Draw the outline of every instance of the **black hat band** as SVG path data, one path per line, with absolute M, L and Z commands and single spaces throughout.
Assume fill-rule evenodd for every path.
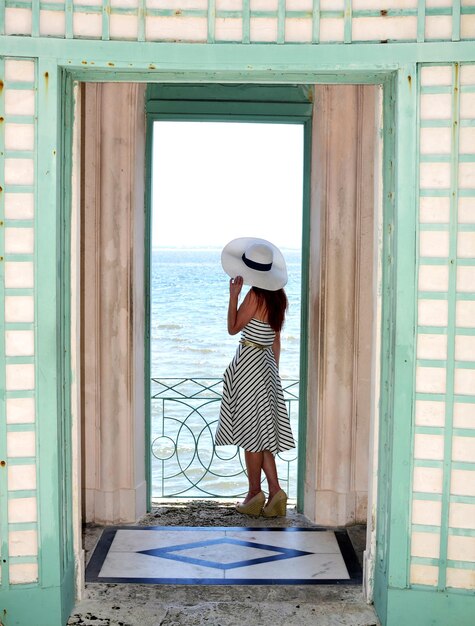
M 243 252 L 242 259 L 246 266 L 252 269 L 259 271 L 270 271 L 272 267 L 272 262 L 267 264 L 259 263 L 251 260 L 245 257 L 247 256 Z

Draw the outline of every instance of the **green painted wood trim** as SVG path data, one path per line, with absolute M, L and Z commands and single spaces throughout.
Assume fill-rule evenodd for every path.
M 277 44 L 285 44 L 285 28 L 286 6 L 286 0 L 278 0 L 278 5 L 277 28 Z
M 319 43 L 320 37 L 320 0 L 313 0 L 312 24 L 312 43 Z
M 424 42 L 425 38 L 425 30 L 426 8 L 426 4 L 425 0 L 418 0 L 417 13 L 417 42 Z
M 147 8 L 146 4 L 146 0 L 138 0 L 138 19 L 137 38 L 139 42 L 144 42 L 146 35 L 146 26 L 145 24 Z
M 274 120 L 278 117 L 298 117 L 300 121 L 305 121 L 311 113 L 312 109 L 311 103 L 300 103 L 246 102 L 217 102 L 209 101 L 158 100 L 149 102 L 147 108 L 150 114 L 158 114 L 162 120 L 166 116 L 170 116 L 170 119 L 175 119 L 180 115 L 189 118 L 198 118 L 202 115 L 206 117 L 212 115 L 215 120 L 217 116 L 229 120 L 235 115 L 239 117 L 249 116 L 260 121 L 267 119 Z
M 60 155 L 65 157 L 60 159 L 59 188 L 62 192 L 60 199 L 59 240 L 62 259 L 60 267 L 60 306 L 59 313 L 61 322 L 59 332 L 60 354 L 59 364 L 60 376 L 63 384 L 60 403 L 61 419 L 62 443 L 60 447 L 61 522 L 62 526 L 61 544 L 63 572 L 67 570 L 74 561 L 73 516 L 72 453 L 72 420 L 71 391 L 73 379 L 71 355 L 71 264 L 72 260 L 71 244 L 72 170 L 72 155 L 74 120 L 74 84 L 71 75 L 61 73 L 61 116 L 59 122 Z
M 208 0 L 207 21 L 207 38 L 208 44 L 214 44 L 215 40 L 215 31 L 216 9 L 216 0 Z
M 52 587 L 40 588 L 36 585 L 26 584 L 12 585 L 2 596 L 0 607 L 0 618 L 6 626 L 53 626 L 61 626 L 67 623 L 70 613 L 70 608 L 74 602 L 74 590 L 69 583 L 75 572 L 67 571 L 64 577 L 64 584 L 61 588 L 56 586 Z
M 450 501 L 456 503 L 471 504 L 475 504 L 475 496 L 470 496 L 452 495 L 450 499 Z
M 33 322 L 5 322 L 4 326 L 5 330 L 34 330 L 35 326 Z
M 391 521 L 389 533 L 388 585 L 404 588 L 408 583 L 410 504 L 408 494 L 412 492 L 413 423 L 415 380 L 415 330 L 417 281 L 416 276 L 417 214 L 415 204 L 418 166 L 417 161 L 417 114 L 418 110 L 416 65 L 412 64 L 399 71 L 397 78 L 397 98 L 396 105 L 397 129 L 395 161 L 396 165 L 395 237 L 394 256 L 388 261 L 395 266 L 395 279 L 394 324 L 393 399 L 392 450 L 390 475 L 391 492 L 389 496 Z
M 212 83 L 224 78 L 231 82 L 242 82 L 252 77 L 253 82 L 271 82 L 279 75 L 287 82 L 314 82 L 319 71 L 328 74 L 319 78 L 319 82 L 327 82 L 343 71 L 379 72 L 383 78 L 385 73 L 412 62 L 472 62 L 475 56 L 473 42 L 432 42 L 403 44 L 399 43 L 381 45 L 354 43 L 350 46 L 330 44 L 266 44 L 228 44 L 219 46 L 219 55 L 215 44 L 194 44 L 89 40 L 0 36 L 0 55 L 11 55 L 29 57 L 43 56 L 58 59 L 59 65 L 72 69 L 104 69 L 113 80 L 119 79 L 118 72 L 121 68 L 129 75 L 135 68 L 141 72 L 136 78 L 142 82 L 156 81 L 158 75 L 168 76 L 172 82 L 179 75 L 183 81 L 183 71 L 191 82 L 195 77 L 207 76 Z M 95 80 L 92 72 L 89 79 Z
M 64 20 L 65 20 L 64 27 L 65 32 L 64 36 L 68 39 L 72 39 L 74 35 L 73 34 L 73 19 L 74 5 L 73 0 L 65 0 L 64 11 L 65 11 Z
M 32 22 L 31 29 L 31 37 L 38 37 L 40 33 L 40 0 L 32 0 L 32 9 L 31 18 Z
M 446 586 L 446 578 L 448 541 L 450 491 L 452 468 L 453 422 L 455 371 L 455 335 L 456 313 L 457 266 L 458 188 L 458 170 L 460 101 L 459 103 L 460 76 L 459 65 L 455 64 L 452 69 L 452 141 L 451 150 L 452 156 L 451 171 L 450 208 L 449 234 L 448 293 L 447 352 L 445 416 L 444 423 L 445 428 L 441 524 L 440 540 L 438 590 L 443 591 Z
M 453 624 L 459 626 L 473 626 L 473 593 L 444 592 L 434 593 L 434 589 L 388 589 L 388 613 L 385 626 L 397 626 L 417 624 L 417 626 L 446 626 Z
M 71 608 L 71 601 L 64 603 L 66 598 L 73 598 L 70 589 L 74 589 L 74 560 L 72 552 L 71 514 L 70 453 L 70 418 L 68 410 L 70 379 L 67 374 L 70 370 L 69 336 L 70 331 L 69 306 L 69 237 L 65 239 L 60 210 L 61 164 L 58 153 L 63 117 L 60 106 L 62 86 L 56 63 L 48 59 L 40 59 L 38 66 L 38 154 L 42 155 L 37 164 L 36 235 L 35 245 L 36 265 L 36 321 L 42 332 L 36 336 L 36 390 L 37 426 L 39 521 L 39 585 L 44 588 L 56 588 L 58 606 L 57 611 L 63 613 Z M 61 249 L 67 260 L 66 266 L 58 271 L 58 254 Z M 62 217 L 69 221 L 69 212 Z M 58 442 L 57 446 L 51 446 L 52 441 Z M 61 280 L 66 283 L 66 289 L 61 284 Z
M 459 41 L 461 37 L 461 0 L 452 0 L 452 41 Z
M 389 539 L 391 515 L 389 492 L 387 485 L 391 484 L 392 477 L 391 472 L 393 406 L 394 398 L 393 370 L 392 365 L 394 358 L 394 298 L 395 266 L 394 262 L 382 263 L 382 290 L 381 349 L 379 419 L 378 468 L 376 531 L 376 550 L 374 558 L 374 604 L 379 618 L 384 625 L 387 612 L 388 565 L 389 553 Z M 396 73 L 385 80 L 383 87 L 383 153 L 382 174 L 383 178 L 382 201 L 383 205 L 382 244 L 382 259 L 394 259 L 395 208 L 396 94 Z
M 14 499 L 37 497 L 37 491 L 35 490 L 19 490 L 15 491 L 10 491 L 8 495 L 9 500 Z
M 35 421 L 30 423 L 21 423 L 7 424 L 7 432 L 28 432 L 35 431 L 36 427 Z
M 111 4 L 111 0 L 102 0 L 102 41 L 106 41 L 110 40 L 110 20 Z
M 41 548 L 39 559 L 39 584 L 43 587 L 53 587 L 58 585 L 61 574 L 60 477 L 59 445 L 52 446 L 50 442 L 61 442 L 61 436 L 58 391 L 61 387 L 57 368 L 59 351 L 58 285 L 57 256 L 59 250 L 57 204 L 57 193 L 59 181 L 59 169 L 56 139 L 60 115 L 58 73 L 57 66 L 53 60 L 40 59 L 38 63 L 37 130 L 37 149 L 42 158 L 38 159 L 36 175 L 37 189 L 35 208 L 35 253 L 36 261 L 35 284 L 35 306 L 37 326 L 42 330 L 35 336 L 37 447 L 38 454 L 37 479 L 39 503 L 39 532 L 38 543 Z
M 348 44 L 352 42 L 352 18 L 353 20 L 352 11 L 352 0 L 345 0 L 344 13 L 344 43 Z
M 242 43 L 246 44 L 250 44 L 250 0 L 242 0 Z
M 304 123 L 303 197 L 302 232 L 302 258 L 301 281 L 301 312 L 300 329 L 308 329 L 309 311 L 310 304 L 309 297 L 310 238 L 310 213 L 312 133 L 312 117 Z M 297 485 L 297 511 L 302 513 L 304 509 L 305 499 L 306 465 L 307 449 L 307 427 L 308 415 L 307 408 L 308 386 L 308 332 L 301 332 L 300 351 L 300 366 L 298 440 Z
M 1 464 L 0 469 L 0 576 L 0 588 L 5 589 L 9 586 L 8 541 L 8 466 Z M 7 462 L 7 435 L 6 412 L 6 369 L 5 348 L 5 333 L 1 330 L 0 335 L 0 461 Z M 0 191 L 0 329 L 5 328 L 5 292 L 4 285 L 5 263 L 4 243 L 5 227 L 5 194 Z M 5 126 L 3 122 L 0 126 L 0 155 L 4 153 L 5 133 Z M 4 190 L 4 159 L 3 156 L 0 160 L 0 189 Z M 0 116 L 4 118 L 5 105 L 4 88 L 0 92 Z M 4 59 L 0 59 L 0 76 L 5 77 Z
M 153 149 L 153 120 L 149 117 L 148 106 L 148 97 L 150 93 L 150 85 L 147 89 L 146 102 L 146 122 L 145 193 L 144 256 L 144 335 L 145 347 L 144 351 L 145 361 L 144 366 L 145 382 L 144 386 L 145 428 L 145 470 L 147 511 L 150 512 L 152 505 L 152 483 L 151 434 L 152 430 L 151 421 L 151 378 L 152 374 L 151 367 L 151 286 L 152 282 L 151 271 L 152 231 L 152 179 L 153 165 L 152 161 Z
M 413 492 L 413 500 L 434 501 L 441 501 L 441 494 L 434 493 L 418 492 Z
M 248 103 L 253 104 L 265 102 L 271 104 L 286 104 L 293 103 L 311 105 L 306 111 L 306 115 L 311 115 L 312 87 L 307 85 L 292 85 L 291 90 L 287 84 L 265 84 L 265 85 L 250 83 L 227 84 L 203 83 L 177 83 L 149 84 L 147 88 L 147 110 L 150 110 L 156 101 L 178 101 L 207 102 L 210 108 L 217 102 L 240 103 L 243 107 Z M 190 108 L 188 112 L 192 113 L 194 109 Z
M 267 110 L 266 121 L 270 123 L 299 123 L 304 125 L 304 154 L 302 244 L 301 328 L 306 330 L 308 322 L 308 301 L 310 233 L 310 182 L 311 160 L 311 122 L 313 110 L 313 91 L 310 87 L 261 86 L 241 85 L 229 88 L 218 85 L 204 85 L 199 87 L 183 84 L 175 87 L 168 86 L 168 91 L 177 99 L 173 100 L 159 100 L 165 96 L 160 86 L 148 85 L 146 102 L 147 120 L 147 188 L 146 211 L 148 224 L 151 220 L 151 173 L 153 120 L 185 120 L 194 119 L 204 121 L 246 121 L 263 122 L 261 114 Z M 307 332 L 302 332 L 300 350 L 300 385 L 299 418 L 297 507 L 299 511 L 303 511 L 304 499 L 307 417 L 308 338 Z M 150 268 L 148 268 L 146 278 L 148 304 L 146 308 L 146 332 L 150 333 Z M 150 441 L 151 424 L 150 409 L 150 389 L 146 390 L 146 405 L 148 410 L 146 440 Z M 149 444 L 146 454 L 149 476 L 149 488 L 151 488 L 151 461 Z M 146 354 L 150 358 L 150 335 L 146 340 Z M 148 253 L 146 259 L 150 259 L 150 241 L 148 241 Z M 150 359 L 146 366 L 146 371 L 150 372 Z M 278 111 L 279 114 L 272 115 L 272 111 Z M 150 375 L 147 381 L 150 387 Z M 159 106 L 166 103 L 166 107 Z

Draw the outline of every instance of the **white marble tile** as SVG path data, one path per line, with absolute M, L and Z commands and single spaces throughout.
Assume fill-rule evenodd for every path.
M 165 531 L 124 529 L 117 531 L 111 546 L 110 551 L 119 552 L 128 552 L 153 549 L 176 545 L 180 545 L 218 538 L 223 536 L 222 531 L 183 531 L 175 530 Z
M 208 530 L 196 529 L 185 531 L 179 529 L 153 530 L 118 529 L 101 569 L 99 578 L 158 579 L 162 580 L 175 579 L 179 580 L 210 578 L 218 582 L 223 579 L 274 580 L 286 581 L 338 579 L 346 580 L 350 578 L 335 535 L 333 531 L 285 531 L 226 529 Z M 141 554 L 140 551 L 175 547 L 180 547 L 169 552 L 167 557 Z M 299 550 L 309 553 L 298 557 L 285 554 L 285 550 Z M 187 563 L 186 558 L 216 563 L 216 568 L 203 563 Z M 251 563 L 257 559 L 279 557 L 264 563 Z M 251 562 L 236 568 L 231 566 L 246 561 Z M 210 542 L 205 546 L 192 544 Z
M 256 547 L 229 543 L 220 543 L 180 550 L 174 553 L 184 557 L 195 559 L 199 559 L 226 565 L 244 561 L 272 557 L 279 553 L 273 550 L 269 550 L 255 546 Z
M 251 541 L 260 544 L 282 547 L 318 553 L 339 553 L 340 551 L 335 535 L 332 531 L 300 531 L 296 532 L 270 531 L 255 532 L 251 531 L 227 531 L 227 536 L 237 538 L 244 541 Z
M 270 562 L 257 565 L 238 568 L 226 571 L 226 578 L 237 578 L 274 580 L 311 579 L 309 580 L 330 579 L 348 579 L 350 578 L 342 557 L 340 554 L 314 554 L 310 555 Z
M 218 569 L 157 557 L 130 552 L 124 552 L 120 553 L 114 552 L 109 552 L 100 571 L 99 577 L 116 578 L 116 577 L 135 578 L 177 578 L 181 579 L 196 578 L 209 578 L 220 579 L 224 578 L 223 571 Z

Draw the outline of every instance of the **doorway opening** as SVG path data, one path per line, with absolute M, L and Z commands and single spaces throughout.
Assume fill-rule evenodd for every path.
M 220 265 L 221 248 L 232 238 L 254 236 L 272 241 L 285 255 L 289 278 L 286 288 L 289 306 L 283 331 L 280 370 L 286 403 L 295 440 L 298 441 L 300 345 L 304 135 L 303 124 L 209 121 L 153 121 L 151 181 L 152 241 L 150 263 L 150 276 L 151 480 L 151 502 L 166 498 L 237 498 L 248 492 L 243 453 L 237 446 L 214 447 L 214 438 L 219 412 L 223 372 L 236 350 L 236 337 L 230 337 L 226 330 L 228 279 Z M 277 455 L 277 465 L 282 485 L 293 502 L 297 496 L 297 468 L 298 448 Z M 241 302 L 247 290 L 245 286 L 241 295 Z
M 382 251 L 377 247 L 353 264 L 360 247 L 361 225 L 375 233 L 381 224 L 380 148 L 377 87 L 370 93 L 364 85 L 342 98 L 335 91 L 325 102 L 325 86 L 319 86 L 319 107 L 314 107 L 314 91 L 306 85 L 305 111 L 296 115 L 294 121 L 304 126 L 304 175 L 303 206 L 307 201 L 309 210 L 301 214 L 304 245 L 300 323 L 307 340 L 302 342 L 300 380 L 309 386 L 300 402 L 301 425 L 305 426 L 304 451 L 298 458 L 304 469 L 299 486 L 302 493 L 301 505 L 309 520 L 318 521 L 323 514 L 344 522 L 325 522 L 325 525 L 349 525 L 356 517 L 355 466 L 368 494 L 372 493 L 376 464 L 372 464 L 377 452 L 372 432 L 378 417 L 376 382 L 379 376 L 380 300 L 374 294 L 379 290 L 370 288 L 366 299 L 351 273 L 357 265 L 360 279 L 369 275 L 366 269 L 371 268 L 370 286 L 379 285 L 378 266 Z M 111 523 L 135 521 L 147 505 L 146 489 L 151 483 L 145 469 L 151 438 L 146 436 L 146 411 L 151 397 L 145 386 L 150 379 L 144 348 L 144 336 L 150 326 L 145 320 L 147 287 L 142 264 L 150 258 L 145 241 L 151 232 L 143 218 L 145 155 L 145 91 L 138 84 L 85 85 L 95 91 L 92 105 L 83 97 L 82 133 L 78 140 L 81 166 L 80 180 L 91 211 L 87 220 L 83 211 L 79 223 L 83 248 L 82 262 L 91 254 L 89 269 L 82 272 L 82 303 L 87 306 L 102 350 L 90 352 L 86 344 L 93 341 L 83 318 L 81 331 L 83 368 L 93 363 L 88 373 L 95 373 L 92 388 L 82 390 L 84 405 L 89 401 L 89 414 L 83 410 L 84 427 L 88 431 L 87 451 L 83 440 L 84 459 L 83 490 L 89 490 L 89 520 Z M 352 306 L 344 334 L 332 333 L 338 353 L 348 359 L 358 359 L 357 341 L 345 342 L 351 322 L 354 331 L 356 315 L 371 331 L 369 335 L 370 349 L 364 378 L 371 398 L 366 411 L 366 440 L 359 430 L 359 444 L 354 444 L 355 422 L 335 423 L 333 408 L 321 398 L 342 397 L 324 388 L 330 368 L 325 360 L 331 342 L 328 332 L 335 317 L 327 312 L 349 313 L 346 304 L 338 309 L 338 299 L 328 309 L 329 293 L 339 296 L 342 276 L 353 288 L 353 297 L 366 302 L 374 316 L 371 323 L 360 308 Z M 223 106 L 222 118 L 229 118 L 229 102 L 207 99 L 205 106 Z M 372 201 L 372 215 L 354 213 L 365 197 Z M 352 254 L 343 254 L 347 265 L 338 269 L 330 263 L 351 248 Z M 178 99 L 184 119 L 190 117 L 189 102 Z M 117 335 L 107 343 L 102 333 L 103 323 L 109 324 L 108 336 Z M 365 98 L 376 104 L 371 115 L 366 115 Z M 117 450 L 124 453 L 125 462 L 117 472 Z M 345 433 L 345 451 L 341 454 L 337 445 L 342 439 L 338 433 Z M 362 497 L 358 515 L 366 520 L 366 511 Z M 89 157 L 90 153 L 100 157 L 102 170 Z M 128 97 L 118 97 L 116 89 L 129 89 Z M 332 450 L 336 463 L 325 473 Z M 95 178 L 86 176 L 87 168 L 101 172 Z M 166 114 L 176 122 L 176 109 Z M 343 119 L 348 123 L 348 133 L 341 129 Z M 353 394 L 350 404 L 362 406 Z M 240 115 L 249 101 L 239 103 Z M 332 245 L 337 243 L 337 255 L 331 255 Z M 365 458 L 368 463 L 366 473 L 360 462 Z M 225 275 L 222 293 L 226 295 Z M 338 371 L 342 358 L 333 369 Z M 89 286 L 88 296 L 83 292 Z

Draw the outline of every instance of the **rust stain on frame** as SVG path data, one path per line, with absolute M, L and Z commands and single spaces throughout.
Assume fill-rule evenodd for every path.
M 452 126 L 452 146 L 456 145 L 457 134 L 458 130 L 459 91 L 459 74 L 460 68 L 459 63 L 454 63 L 454 87 L 452 105 L 453 108 L 452 113 L 452 117 L 453 121 Z M 455 196 L 455 193 L 452 194 Z

